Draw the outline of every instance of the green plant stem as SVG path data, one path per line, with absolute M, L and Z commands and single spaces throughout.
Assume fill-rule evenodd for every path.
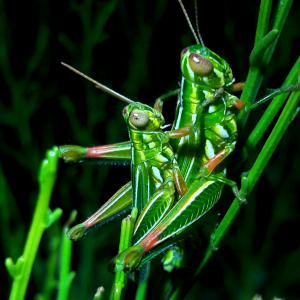
M 253 103 L 257 95 L 259 89 L 261 85 L 263 78 L 264 71 L 266 67 L 269 63 L 277 43 L 279 37 L 286 20 L 288 14 L 291 6 L 294 0 L 283 0 L 285 1 L 280 1 L 276 15 L 273 28 L 271 29 L 278 31 L 278 35 L 274 42 L 266 49 L 264 55 L 256 59 L 252 54 L 251 58 L 249 71 L 245 85 L 241 98 L 242 101 Z M 268 0 L 264 0 L 261 4 L 258 23 L 255 41 L 255 45 L 257 47 L 267 33 L 266 29 L 269 18 L 272 2 Z M 248 118 L 249 114 L 248 112 L 239 112 L 237 119 L 238 124 L 240 129 L 244 127 Z M 256 62 L 252 65 L 251 62 Z M 253 51 L 255 52 L 255 46 Z M 260 52 L 258 55 L 261 56 Z
M 124 219 L 122 220 L 121 231 L 119 247 L 119 253 L 120 253 L 131 246 L 134 226 L 137 216 L 138 211 L 136 207 L 135 206 L 132 210 L 131 215 L 129 215 Z M 127 279 L 126 274 L 122 271 L 118 271 L 117 269 L 116 273 L 114 287 L 113 285 L 112 298 L 114 300 L 118 300 L 123 298 L 124 296 L 127 283 Z
M 60 224 L 57 223 L 52 225 L 49 231 L 48 229 L 47 236 L 47 240 L 49 240 L 48 249 L 47 260 L 46 275 L 43 279 L 44 285 L 42 293 L 38 296 L 36 300 L 52 300 L 53 296 L 53 291 L 57 289 L 56 266 L 59 257 L 60 235 L 61 228 Z
M 273 130 L 248 175 L 248 194 L 251 192 L 280 141 L 286 130 L 293 119 L 293 117 L 300 99 L 300 91 L 294 91 L 291 95 L 278 120 Z M 235 198 L 232 204 L 216 230 L 214 244 L 216 248 L 229 229 L 239 212 L 241 207 L 237 198 Z M 191 281 L 177 288 L 170 298 L 171 300 L 179 299 L 183 299 L 184 296 L 190 289 L 197 280 L 199 274 L 213 253 L 212 247 L 208 247 L 201 262 L 198 267 Z
M 58 154 L 58 148 L 54 146 L 54 149 L 47 151 L 46 156 L 41 165 L 39 177 L 40 189 L 36 207 L 24 250 L 23 254 L 17 261 L 16 265 L 13 265 L 11 259 L 6 259 L 6 265 L 14 279 L 9 300 L 21 300 L 25 298 L 27 288 L 32 268 L 43 232 L 48 227 L 45 221 L 47 214 L 50 200 L 56 177 Z
M 255 127 L 251 133 L 246 141 L 245 145 L 242 150 L 242 154 L 238 161 L 240 166 L 247 159 L 249 154 L 254 148 L 258 143 L 277 114 L 288 97 L 289 93 L 283 93 L 275 97 L 266 110 L 264 114 Z M 296 83 L 297 78 L 298 74 L 298 70 L 300 67 L 300 57 L 299 57 L 289 74 L 283 83 L 282 87 L 291 85 Z
M 268 30 L 270 16 L 271 12 L 272 4 L 273 0 L 262 0 L 260 5 L 260 9 L 259 14 L 257 28 L 256 32 L 255 41 L 254 45 L 257 45 L 264 37 L 267 34 Z
M 57 299 L 60 300 L 68 300 L 69 290 L 72 282 L 76 274 L 75 272 L 70 272 L 71 259 L 72 249 L 72 241 L 70 241 L 67 237 L 66 233 L 69 229 L 69 225 L 75 220 L 77 214 L 77 210 L 73 210 L 67 223 L 63 228 L 63 231 L 61 241 L 61 250 L 60 271 L 58 289 L 58 294 Z
M 263 56 L 261 53 L 257 53 L 261 59 L 260 66 L 258 61 L 253 68 L 250 62 L 250 66 L 249 71 L 243 92 L 241 96 L 241 101 L 249 102 L 253 103 L 259 89 L 260 83 L 258 87 L 257 85 L 259 82 L 259 76 L 262 72 L 262 66 L 263 68 L 262 61 Z M 261 3 L 260 8 L 258 22 L 256 32 L 254 49 L 252 51 L 252 59 L 249 61 L 255 61 L 255 57 L 253 57 L 253 53 L 255 53 L 255 47 L 261 42 L 268 32 L 269 22 L 272 4 L 272 1 L 267 0 L 263 0 Z M 244 112 L 239 114 L 240 120 L 238 119 L 241 123 L 243 115 L 248 115 Z
M 138 285 L 137 291 L 136 293 L 135 300 L 142 300 L 146 299 L 146 293 L 147 289 L 148 281 L 147 281 L 143 282 L 144 283 Z
M 147 290 L 148 282 L 150 272 L 151 264 L 149 260 L 148 262 L 141 267 L 139 271 L 139 277 L 137 290 L 135 298 L 135 300 L 142 300 L 146 299 L 146 294 Z

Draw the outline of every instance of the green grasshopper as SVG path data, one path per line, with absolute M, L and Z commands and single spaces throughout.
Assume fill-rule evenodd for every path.
M 278 90 L 253 105 L 243 102 L 228 92 L 242 89 L 243 84 L 234 84 L 232 71 L 227 62 L 204 46 L 203 42 L 183 50 L 181 54 L 181 68 L 183 75 L 179 100 L 176 112 L 174 127 L 175 130 L 185 124 L 192 124 L 196 129 L 193 134 L 175 141 L 175 146 L 178 163 L 187 183 L 189 190 L 176 204 L 172 209 L 142 241 L 135 241 L 135 245 L 121 253 L 112 261 L 111 268 L 116 266 L 116 270 L 131 270 L 138 267 L 143 256 L 157 246 L 167 240 L 172 244 L 171 237 L 183 231 L 195 222 L 209 210 L 219 200 L 224 183 L 230 185 L 241 204 L 245 201 L 239 192 L 235 183 L 225 178 L 226 170 L 226 161 L 222 162 L 234 149 L 237 136 L 237 127 L 234 108 L 247 111 L 268 100 L 277 94 L 299 88 L 298 84 Z
M 183 77 L 181 85 L 180 100 L 176 110 L 176 115 L 173 130 L 188 125 L 193 125 L 195 129 L 193 133 L 172 143 L 180 169 L 187 183 L 189 191 L 175 206 L 151 233 L 140 241 L 134 236 L 135 247 L 127 250 L 116 259 L 118 269 L 132 269 L 138 266 L 142 256 L 154 247 L 179 232 L 187 228 L 209 210 L 219 200 L 224 183 L 232 186 L 234 192 L 243 203 L 244 199 L 240 197 L 235 183 L 225 178 L 226 168 L 226 162 L 221 163 L 234 149 L 237 136 L 237 128 L 235 118 L 234 106 L 240 109 L 247 110 L 253 108 L 248 104 L 244 103 L 228 92 L 242 89 L 243 84 L 233 84 L 232 71 L 226 62 L 203 45 L 199 44 L 186 48 L 182 51 L 181 66 Z M 61 156 L 69 161 L 81 159 L 87 157 L 128 159 L 129 143 L 121 143 L 123 144 L 83 149 L 76 146 L 64 146 L 61 150 Z M 131 187 L 130 183 L 113 196 L 113 199 L 85 222 L 70 230 L 69 237 L 75 240 L 83 235 L 86 229 L 103 220 L 103 212 L 107 212 L 106 208 L 114 207 L 115 213 L 122 206 L 113 206 L 117 203 L 123 203 L 123 208 L 129 204 L 131 199 Z M 132 259 L 132 251 L 136 253 L 136 257 Z M 157 101 L 155 106 L 160 107 L 161 103 Z M 129 255 L 133 261 L 128 261 Z M 268 100 L 271 96 L 264 99 L 264 101 Z M 107 216 L 114 211 L 110 211 Z

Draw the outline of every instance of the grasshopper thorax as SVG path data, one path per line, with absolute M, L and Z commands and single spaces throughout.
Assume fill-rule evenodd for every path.
M 192 46 L 188 47 L 182 50 L 181 55 L 181 70 L 183 75 L 185 79 L 201 85 L 206 86 L 211 88 L 215 88 L 226 87 L 230 85 L 234 82 L 232 71 L 227 62 L 216 54 L 207 48 L 199 44 Z
M 124 108 L 122 113 L 126 123 L 129 129 L 144 131 L 160 131 L 162 126 L 165 122 L 163 117 L 161 113 L 147 105 L 137 102 L 134 104 L 130 104 Z

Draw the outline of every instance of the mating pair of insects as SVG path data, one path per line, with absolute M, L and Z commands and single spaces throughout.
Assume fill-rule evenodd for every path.
M 220 198 L 224 184 L 231 186 L 234 194 L 242 204 L 245 200 L 245 192 L 240 193 L 235 182 L 226 178 L 227 157 L 234 150 L 237 138 L 236 110 L 250 110 L 254 105 L 243 102 L 230 93 L 242 90 L 243 84 L 234 84 L 232 71 L 227 62 L 203 45 L 200 35 L 201 44 L 194 32 L 197 44 L 184 49 L 181 53 L 181 67 L 182 77 L 180 90 L 173 91 L 157 99 L 153 108 L 139 102 L 135 102 L 111 90 L 69 66 L 67 67 L 91 81 L 99 88 L 128 103 L 122 113 L 128 128 L 130 141 L 118 144 L 88 148 L 67 145 L 60 147 L 60 157 L 67 162 L 74 162 L 90 158 L 131 161 L 131 181 L 124 186 L 95 213 L 84 222 L 70 229 L 67 234 L 70 239 L 78 241 L 89 229 L 131 205 L 137 208 L 138 215 L 133 234 L 133 246 L 120 253 L 112 262 L 112 269 L 130 271 L 140 267 L 142 258 L 152 249 L 163 244 L 165 249 L 174 243 L 173 236 L 179 236 L 211 209 Z M 179 94 L 174 123 L 171 131 L 163 132 L 164 119 L 162 113 L 163 100 L 174 94 Z M 263 98 L 265 102 L 272 96 Z

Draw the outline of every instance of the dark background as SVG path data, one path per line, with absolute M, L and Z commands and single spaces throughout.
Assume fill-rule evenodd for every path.
M 177 88 L 180 80 L 179 58 L 182 48 L 195 43 L 177 1 L 6 1 L 0 0 L 0 80 L 1 84 L 0 101 L 0 172 L 1 186 L 0 196 L 1 252 L 3 259 L 9 256 L 15 260 L 21 255 L 33 213 L 38 190 L 37 178 L 39 165 L 47 150 L 54 145 L 72 144 L 86 146 L 100 145 L 128 140 L 127 131 L 121 113 L 124 104 L 98 90 L 91 84 L 60 65 L 61 60 L 71 65 L 95 79 L 134 100 L 150 104 L 161 94 Z M 299 285 L 300 279 L 299 210 L 297 187 L 300 163 L 299 116 L 291 125 L 245 206 L 213 257 L 205 268 L 199 281 L 189 299 L 232 299 L 251 299 L 255 293 L 261 293 L 266 300 L 276 296 L 290 299 L 300 299 Z M 65 223 L 72 209 L 78 210 L 77 222 L 81 222 L 98 208 L 119 188 L 130 180 L 130 167 L 108 166 L 91 163 L 67 165 L 60 161 L 56 185 L 51 202 L 51 208 L 61 207 L 64 213 L 60 221 L 45 232 L 33 270 L 26 299 L 32 299 L 44 289 L 48 270 L 47 259 L 59 248 L 51 242 L 51 237 L 60 232 L 60 225 Z M 199 1 L 199 22 L 204 44 L 229 62 L 237 81 L 245 81 L 248 70 L 248 58 L 253 47 L 260 1 Z M 77 274 L 70 291 L 70 299 L 91 299 L 98 286 L 103 285 L 109 292 L 113 278 L 106 268 L 109 261 L 117 252 L 121 217 L 92 233 L 86 238 L 73 245 L 72 268 Z M 300 5 L 295 1 L 266 74 L 263 86 L 275 88 L 280 86 L 299 55 L 300 29 L 299 19 Z M 223 217 L 233 198 L 230 189 L 226 189 L 216 208 Z M 176 98 L 172 98 L 166 104 L 163 112 L 167 123 L 173 122 Z M 263 105 L 251 113 L 247 127 L 250 133 L 267 106 Z M 2 282 L 5 298 L 9 295 L 11 279 L 6 273 Z M 186 1 L 185 5 L 194 25 L 193 1 Z M 241 171 L 248 171 L 263 144 L 260 144 L 247 165 Z M 130 282 L 126 299 L 132 299 L 135 285 Z M 239 181 L 239 173 L 229 174 L 229 178 Z M 234 166 L 237 155 L 231 159 Z M 244 144 L 241 137 L 239 145 Z

